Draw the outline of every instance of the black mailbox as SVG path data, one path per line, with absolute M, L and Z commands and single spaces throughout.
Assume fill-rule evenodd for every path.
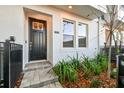
M 117 55 L 117 87 L 120 88 L 124 88 L 124 55 L 123 54 L 121 55 Z

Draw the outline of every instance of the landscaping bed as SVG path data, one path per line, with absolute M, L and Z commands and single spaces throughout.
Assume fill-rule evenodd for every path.
M 69 81 L 61 82 L 61 83 L 64 88 L 91 88 L 89 87 L 93 88 L 91 87 L 105 88 L 115 88 L 116 86 L 116 79 L 110 78 L 112 79 L 108 79 L 107 76 L 107 72 L 102 72 L 99 76 L 95 76 L 88 78 L 90 79 L 85 79 L 83 75 L 83 71 L 79 70 L 78 71 L 78 78 L 76 82 L 67 82 Z M 93 80 L 94 80 L 94 83 L 96 79 L 96 85 L 95 82 L 93 86 L 93 82 L 92 84 Z
M 61 60 L 53 69 L 58 76 L 59 76 L 59 80 L 62 86 L 66 88 L 115 88 L 116 86 L 116 78 L 117 72 L 116 74 L 115 64 L 110 64 L 112 65 L 110 77 L 108 77 L 107 69 L 108 65 L 107 55 L 106 57 L 104 54 L 100 54 L 96 55 L 97 56 L 93 58 L 89 58 L 85 56 L 79 58 L 78 53 L 76 57 L 69 57 L 66 59 Z

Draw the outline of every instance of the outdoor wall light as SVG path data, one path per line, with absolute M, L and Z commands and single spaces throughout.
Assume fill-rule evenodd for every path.
M 70 5 L 67 7 L 70 9 L 72 9 L 72 6 Z
M 15 42 L 15 36 L 10 36 L 10 41 Z

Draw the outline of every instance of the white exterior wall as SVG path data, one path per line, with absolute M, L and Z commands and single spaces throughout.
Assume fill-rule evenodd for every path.
M 52 47 L 48 50 L 51 50 L 52 53 L 50 54 L 52 58 L 50 59 L 49 59 L 53 64 L 54 65 L 60 60 L 63 58 L 65 58 L 69 55 L 70 56 L 74 56 L 78 51 L 79 56 L 81 56 L 84 54 L 90 57 L 93 57 L 97 52 L 97 46 L 98 48 L 97 42 L 98 32 L 97 34 L 98 24 L 95 22 L 97 21 L 85 19 L 81 17 L 71 14 L 68 13 L 58 9 L 53 8 L 49 6 L 0 6 L 0 26 L 1 24 L 0 31 L 0 41 L 3 41 L 11 35 L 14 35 L 16 38 L 16 42 L 22 44 L 23 44 L 24 49 L 23 62 L 24 64 L 28 63 L 27 57 L 28 58 L 27 54 L 28 54 L 26 50 L 28 50 L 28 48 L 26 44 L 25 45 L 25 41 L 27 37 L 25 37 L 25 21 L 24 12 L 23 8 L 27 8 L 44 13 L 52 16 L 52 31 L 50 35 L 53 37 L 51 37 L 52 39 L 51 44 L 49 43 L 51 46 Z M 76 21 L 76 26 L 78 22 L 80 22 L 88 24 L 88 46 L 85 48 L 78 48 L 77 45 L 78 45 L 76 42 L 76 47 L 74 48 L 64 48 L 62 47 L 63 41 L 63 25 L 62 27 L 63 23 L 62 21 L 64 17 L 65 18 L 70 19 Z M 53 33 L 56 31 L 60 32 L 58 33 L 60 34 Z
M 23 9 L 22 11 L 21 6 L 0 6 L 0 41 L 5 41 L 5 39 L 9 39 L 10 36 L 15 36 L 16 38 L 16 43 L 18 43 L 23 44 L 24 38 L 24 26 L 23 24 L 24 20 Z
M 105 37 L 106 33 L 106 31 L 105 33 L 106 29 L 107 28 L 103 27 L 103 23 L 100 19 L 100 25 L 99 29 L 100 27 L 99 32 L 99 40 L 100 48 L 103 47 L 104 47 L 104 43 L 106 42 L 106 35 Z

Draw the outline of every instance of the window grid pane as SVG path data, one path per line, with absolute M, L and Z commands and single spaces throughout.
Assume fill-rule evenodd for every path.
M 86 47 L 86 37 L 83 37 L 79 36 L 78 39 L 79 44 L 78 42 L 79 45 L 77 46 L 82 47 Z
M 65 35 L 64 33 L 63 38 L 63 47 L 73 47 L 73 42 L 74 44 L 73 39 L 74 41 L 74 36 L 72 35 Z
M 82 23 L 79 23 L 78 26 L 78 47 L 86 47 L 87 42 L 86 38 L 87 40 L 87 25 Z
M 63 23 L 63 33 L 66 34 L 70 35 L 74 35 L 74 23 L 65 21 Z
M 74 23 L 66 20 L 67 21 L 63 20 L 63 47 L 74 47 Z

